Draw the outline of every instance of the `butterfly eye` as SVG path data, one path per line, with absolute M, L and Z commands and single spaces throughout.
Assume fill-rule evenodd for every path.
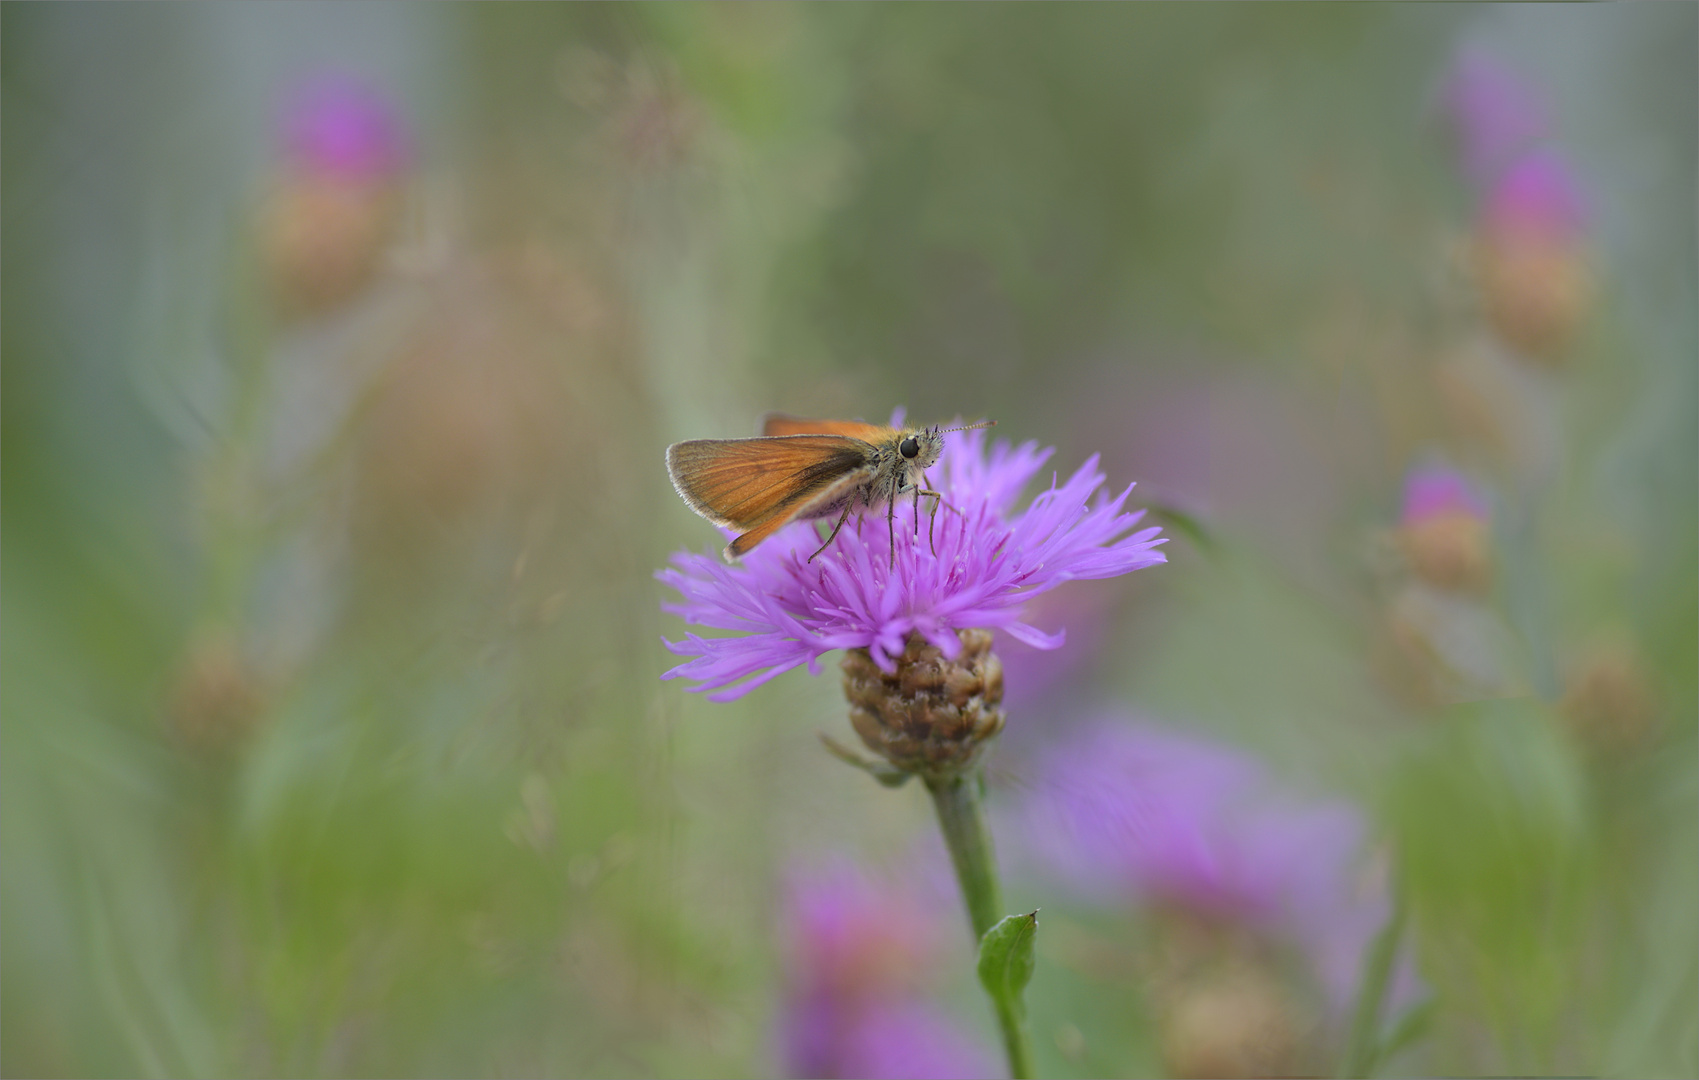
M 904 458 L 911 459 L 917 457 L 919 450 L 919 444 L 917 439 L 913 436 L 907 436 L 899 443 L 899 451 Z

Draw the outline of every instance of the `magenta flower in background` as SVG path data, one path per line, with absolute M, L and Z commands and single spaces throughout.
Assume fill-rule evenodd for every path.
M 994 1055 L 927 996 L 927 987 L 940 964 L 940 942 L 955 941 L 954 928 L 941 925 L 940 914 L 948 905 L 918 889 L 872 880 L 846 861 L 840 861 L 822 869 L 792 876 L 785 901 L 786 989 L 779 1016 L 779 1052 L 784 1075 L 803 1077 L 980 1077 L 998 1074 Z
M 1485 499 L 1466 477 L 1452 469 L 1435 465 L 1412 468 L 1406 478 L 1400 524 L 1412 525 L 1446 515 L 1459 514 L 1483 520 L 1488 516 L 1488 507 Z
M 835 993 L 856 994 L 869 987 L 890 989 L 918 983 L 933 963 L 941 930 L 934 912 L 939 905 L 930 903 L 915 890 L 872 881 L 847 859 L 837 859 L 823 867 L 793 874 L 786 888 L 785 920 L 794 967 L 808 988 L 828 988 Z
M 1459 136 L 1459 154 L 1478 198 L 1475 270 L 1487 320 L 1502 341 L 1523 357 L 1551 364 L 1560 362 L 1590 310 L 1594 292 L 1590 261 L 1584 248 L 1589 211 L 1572 168 L 1549 144 L 1549 130 L 1540 100 L 1515 76 L 1486 53 L 1470 49 L 1461 55 L 1447 87 L 1446 100 Z
M 1462 50 L 1445 84 L 1442 100 L 1458 140 L 1458 150 L 1468 177 L 1479 189 L 1489 187 L 1507 166 L 1547 137 L 1550 125 L 1539 97 L 1513 72 L 1489 53 L 1475 47 Z
M 913 506 L 905 499 L 899 509 L 894 570 L 884 520 L 867 519 L 857 529 L 847 525 L 818 559 L 806 561 L 820 541 L 811 523 L 797 522 L 775 534 L 734 567 L 707 556 L 680 552 L 657 578 L 680 592 L 683 601 L 662 606 L 690 623 L 743 633 L 737 637 L 703 638 L 693 633 L 666 646 L 676 654 L 693 657 L 662 677 L 692 679 L 716 701 L 732 700 L 785 671 L 805 664 L 818 675 L 820 657 L 836 649 L 866 648 L 882 670 L 891 671 L 910 634 L 917 634 L 953 659 L 961 649 L 956 630 L 994 628 L 1037 648 L 1055 648 L 1066 640 L 1062 631 L 1047 634 L 1023 621 L 1023 603 L 1068 581 L 1112 577 L 1163 561 L 1157 527 L 1133 531 L 1143 512 L 1122 512 L 1132 484 L 1117 497 L 1092 497 L 1105 481 L 1094 456 L 1067 478 L 1039 494 L 1024 511 L 1012 508 L 1016 498 L 1053 452 L 1029 442 L 1015 448 L 1000 439 L 988 449 L 982 430 L 953 435 L 931 477 L 950 507 L 937 512 L 932 545 L 924 506 L 916 535 Z
M 314 75 L 293 87 L 285 101 L 281 126 L 284 145 L 292 163 L 303 171 L 348 182 L 380 182 L 393 178 L 407 166 L 412 155 L 406 131 L 393 103 L 366 83 L 350 75 L 332 72 Z
M 1487 318 L 1502 340 L 1523 356 L 1551 362 L 1560 360 L 1592 308 L 1594 289 L 1591 260 L 1586 249 L 1588 209 L 1572 170 L 1557 153 L 1543 149 L 1524 156 L 1500 176 L 1486 193 L 1479 214 L 1476 241 L 1477 276 Z
M 1020 835 L 1028 858 L 1097 903 L 1183 910 L 1247 927 L 1264 937 L 1295 946 L 1307 959 L 1333 1010 L 1342 1010 L 1354 992 L 1365 951 L 1391 909 L 1384 886 L 1362 872 L 1367 828 L 1358 810 L 1341 801 L 1296 801 L 1276 788 L 1258 761 L 1235 749 L 1151 726 L 1110 718 L 1052 750 L 1041 763 L 1036 789 L 1023 812 Z
M 1550 149 L 1527 154 L 1506 170 L 1489 188 L 1481 210 L 1481 223 L 1486 230 L 1532 234 L 1562 241 L 1573 241 L 1584 233 L 1588 217 L 1587 204 L 1572 169 L 1560 155 Z
M 1056 648 L 1036 648 L 1008 636 L 997 641 L 996 650 L 1002 664 L 1006 706 L 1017 713 L 1047 702 L 1054 703 L 1055 696 L 1080 683 L 1082 676 L 1098 658 L 1109 638 L 1114 619 L 1114 598 L 1105 590 L 1065 589 L 1044 594 L 1029 607 L 1028 616 L 1035 625 L 1062 625 L 1067 627 L 1066 644 Z
M 1481 223 L 1487 229 L 1523 229 L 1566 236 L 1578 235 L 1586 224 L 1587 208 L 1571 167 L 1550 145 L 1550 125 L 1540 97 L 1506 66 L 1484 51 L 1472 47 L 1461 52 L 1445 88 L 1444 101 L 1458 136 L 1460 163 L 1481 199 Z
M 285 94 L 276 132 L 284 155 L 256 221 L 259 242 L 279 310 L 292 318 L 321 316 L 343 308 L 366 294 L 384 270 L 384 257 L 397 231 L 403 186 L 411 156 L 407 133 L 394 104 L 352 75 L 323 73 L 301 80 Z

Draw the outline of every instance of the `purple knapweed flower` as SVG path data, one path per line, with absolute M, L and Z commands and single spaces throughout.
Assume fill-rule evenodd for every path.
M 348 182 L 367 183 L 389 180 L 405 169 L 412 155 L 406 131 L 393 103 L 358 78 L 342 73 L 320 73 L 293 86 L 284 105 L 281 126 L 283 142 L 292 164 L 303 171 Z
M 1467 48 L 1460 53 L 1444 85 L 1442 100 L 1458 141 L 1458 150 L 1466 174 L 1477 187 L 1484 188 L 1496 180 L 1501 171 L 1548 136 L 1549 123 L 1540 99 L 1521 78 L 1490 54 L 1478 48 Z
M 988 1050 L 927 996 L 927 985 L 938 968 L 942 943 L 958 941 L 953 929 L 940 924 L 945 905 L 899 882 L 875 882 L 844 860 L 818 870 L 794 875 L 787 888 L 784 909 L 786 984 L 779 1016 L 779 1052 L 785 1075 L 801 1077 L 974 1077 L 996 1075 L 996 1065 Z
M 1488 514 L 1487 502 L 1466 477 L 1452 469 L 1436 465 L 1413 467 L 1406 476 L 1400 522 L 1407 526 L 1453 514 L 1460 514 L 1484 520 Z
M 1529 234 L 1558 241 L 1573 241 L 1583 235 L 1589 214 L 1586 200 L 1572 169 L 1560 154 L 1549 149 L 1527 154 L 1510 167 L 1489 187 L 1481 209 L 1482 228 L 1495 232 Z
M 931 477 L 947 504 L 931 518 L 904 498 L 899 506 L 894 569 L 883 510 L 841 530 L 830 546 L 809 562 L 821 539 L 809 522 L 783 528 L 733 567 L 705 555 L 679 553 L 656 578 L 679 591 L 683 601 L 662 606 L 690 623 L 743 633 L 737 637 L 704 638 L 693 633 L 665 645 L 676 654 L 693 657 L 662 677 L 692 679 L 716 701 L 732 700 L 783 672 L 805 664 L 818 675 L 820 658 L 832 650 L 866 648 L 879 669 L 891 672 L 913 633 L 954 659 L 962 649 L 957 630 L 996 629 L 1039 649 L 1063 645 L 1064 631 L 1048 634 L 1023 621 L 1024 602 L 1068 581 L 1111 577 L 1164 561 L 1158 527 L 1132 531 L 1143 513 L 1122 511 L 1132 485 L 1115 498 L 1093 496 L 1105 481 L 1095 455 L 1065 480 L 1040 493 L 1025 510 L 1013 509 L 1017 496 L 1053 452 L 1028 442 L 1014 448 L 1001 439 L 988 448 L 983 431 L 953 435 Z
M 1523 357 L 1549 363 L 1560 362 L 1591 306 L 1594 284 L 1585 245 L 1589 211 L 1572 168 L 1550 144 L 1549 129 L 1539 99 L 1518 79 L 1484 52 L 1464 51 L 1447 86 L 1446 101 L 1458 132 L 1460 158 L 1477 198 L 1474 263 L 1485 315 L 1500 339 Z
M 1502 339 L 1525 357 L 1550 361 L 1559 360 L 1590 310 L 1595 289 L 1586 244 L 1588 209 L 1572 170 L 1555 151 L 1538 151 L 1525 156 L 1510 168 L 1489 188 L 1480 210 L 1476 238 L 1477 275 L 1487 318 Z
M 354 76 L 326 73 L 310 77 L 294 85 L 284 97 L 277 131 L 283 158 L 257 219 L 258 237 L 280 309 L 295 315 L 316 315 L 335 310 L 359 297 L 377 279 L 398 222 L 401 194 L 411 156 L 406 130 L 393 104 Z
M 1022 815 L 1021 835 L 1029 858 L 1096 903 L 1182 911 L 1213 921 L 1246 927 L 1262 937 L 1294 946 L 1305 958 L 1333 1008 L 1341 1010 L 1354 992 L 1365 950 L 1391 910 L 1384 885 L 1363 871 L 1367 832 L 1361 813 L 1343 801 L 1297 801 L 1276 788 L 1260 762 L 1236 749 L 1154 727 L 1110 718 L 1055 748 L 1043 759 L 1035 789 Z

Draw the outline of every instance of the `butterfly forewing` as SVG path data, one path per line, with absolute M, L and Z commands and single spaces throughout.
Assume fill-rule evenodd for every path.
M 812 434 L 823 434 L 847 436 L 871 444 L 877 445 L 897 434 L 892 428 L 855 421 L 801 418 L 775 413 L 768 413 L 763 420 L 763 436 L 786 436 Z
M 745 545 L 745 549 L 793 517 L 841 495 L 841 486 L 850 486 L 867 463 L 870 447 L 862 440 L 841 435 L 818 435 L 730 440 L 694 440 L 676 444 L 668 449 L 667 463 L 675 488 L 692 508 L 717 525 L 748 531 L 769 523 L 773 527 Z
M 740 557 L 784 526 L 806 515 L 811 508 L 835 504 L 844 499 L 854 500 L 855 492 L 864 481 L 863 471 L 857 470 L 822 488 L 806 503 L 773 512 L 764 521 L 742 533 L 731 541 L 725 549 L 727 556 L 734 559 Z

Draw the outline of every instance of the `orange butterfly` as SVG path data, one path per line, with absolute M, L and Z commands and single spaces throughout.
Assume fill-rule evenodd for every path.
M 930 488 L 924 472 L 941 456 L 944 433 L 988 426 L 994 421 L 941 431 L 937 428 L 895 428 L 854 421 L 802 419 L 770 413 L 764 420 L 763 435 L 753 438 L 692 440 L 673 444 L 666 452 L 667 467 L 675 489 L 690 508 L 714 524 L 741 532 L 723 551 L 728 561 L 736 560 L 789 522 L 839 515 L 831 533 L 809 561 L 828 547 L 853 509 L 886 507 L 895 565 L 894 520 L 896 497 L 913 489 L 917 511 L 921 496 L 932 497 L 934 516 L 943 496 Z

